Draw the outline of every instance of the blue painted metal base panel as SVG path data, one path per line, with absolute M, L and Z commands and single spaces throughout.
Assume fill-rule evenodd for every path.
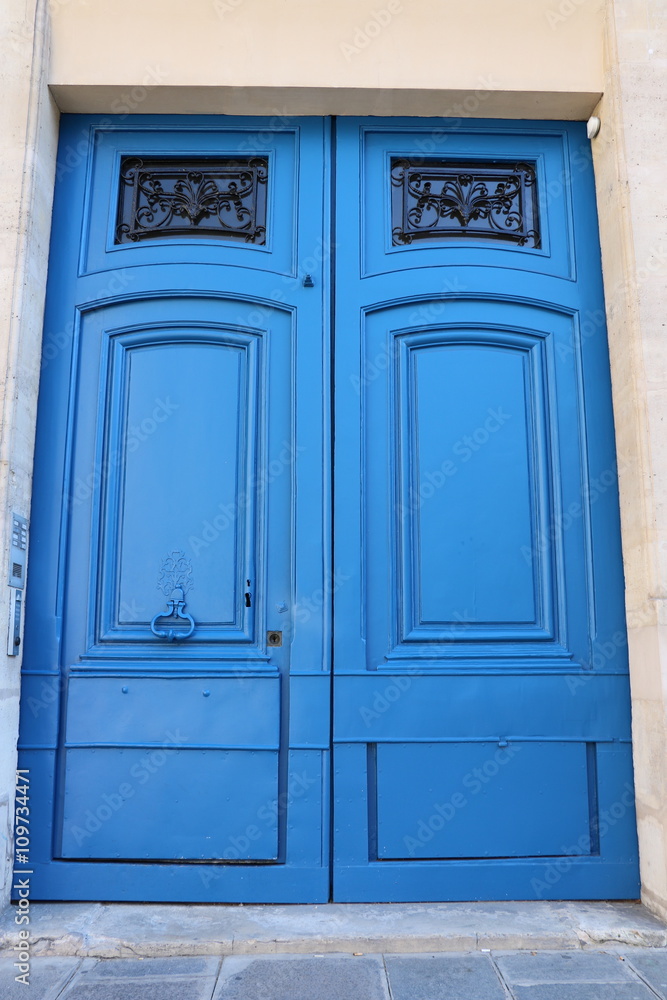
M 511 899 L 636 899 L 639 895 L 636 824 L 630 743 L 602 743 L 582 756 L 574 743 L 570 756 L 576 769 L 588 771 L 589 792 L 579 786 L 579 801 L 573 796 L 560 804 L 565 817 L 549 807 L 554 775 L 548 772 L 527 774 L 544 753 L 544 746 L 514 741 L 486 756 L 479 745 L 468 745 L 463 766 L 455 766 L 444 782 L 438 770 L 458 745 L 401 744 L 369 748 L 361 743 L 335 746 L 334 896 L 339 902 L 444 901 Z M 378 808 L 377 800 L 384 787 L 376 778 L 376 761 L 389 749 L 391 757 L 402 754 L 404 760 L 394 770 L 394 795 L 389 806 Z M 514 773 L 515 780 L 527 782 L 526 793 L 534 802 L 512 812 L 507 795 L 499 802 L 496 795 L 501 787 L 511 791 L 511 768 L 521 760 L 521 770 Z M 541 857 L 473 857 L 473 848 L 486 852 L 504 845 L 509 855 L 522 842 L 528 852 L 540 851 Z M 393 847 L 406 850 L 403 860 L 381 859 L 383 826 L 393 832 Z M 421 763 L 412 772 L 412 786 L 401 778 L 406 762 Z M 550 751 L 557 756 L 562 747 L 550 744 Z M 581 814 L 582 800 L 591 812 Z M 572 826 L 573 810 L 581 809 Z
M 269 904 L 326 903 L 330 897 L 329 868 L 317 867 L 287 868 L 283 866 L 220 865 L 165 865 L 153 863 L 144 865 L 104 864 L 87 865 L 62 862 L 52 862 L 45 865 L 36 865 L 31 880 L 31 899 L 35 902 L 52 900 L 71 901 L 195 903 L 248 903 Z
M 278 856 L 278 814 L 266 805 L 278 800 L 278 751 L 169 748 L 160 745 L 155 749 L 80 748 L 66 750 L 63 798 L 62 857 L 68 858 L 160 860 L 205 860 L 230 856 L 239 860 L 275 860 Z M 251 828 L 252 836 L 241 833 Z
M 640 885 L 635 862 L 590 864 L 573 859 L 554 858 L 537 861 L 416 863 L 392 864 L 389 872 L 382 863 L 337 868 L 334 877 L 334 898 L 339 902 L 451 902 L 509 900 L 574 900 L 639 899 Z M 615 888 L 610 898 L 610 886 Z
M 171 902 L 287 903 L 326 902 L 330 895 L 328 820 L 329 806 L 328 754 L 315 750 L 290 751 L 288 779 L 278 800 L 271 795 L 246 825 L 241 825 L 209 850 L 216 863 L 162 863 L 154 860 L 110 861 L 59 860 L 52 842 L 52 816 L 59 812 L 54 796 L 57 755 L 54 750 L 21 750 L 18 764 L 30 773 L 29 798 L 32 831 L 30 847 L 31 899 L 36 900 Z M 263 824 L 270 826 L 277 815 L 283 823 L 289 813 L 287 853 L 276 863 L 243 862 L 243 854 L 252 849 Z M 104 828 L 112 808 L 94 812 L 92 827 Z M 324 828 L 323 840 L 312 838 L 312 830 Z
M 511 857 L 560 854 L 562 844 L 575 844 L 589 837 L 589 812 L 586 744 L 578 743 L 513 742 L 505 746 L 481 741 L 438 744 L 428 743 L 379 745 L 376 749 L 377 850 L 379 860 L 440 858 Z

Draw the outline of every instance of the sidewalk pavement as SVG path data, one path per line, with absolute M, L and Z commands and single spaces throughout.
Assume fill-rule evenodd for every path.
M 411 954 L 234 955 L 222 958 L 213 956 L 133 959 L 100 959 L 57 956 L 32 958 L 29 985 L 15 982 L 14 956 L 5 950 L 0 958 L 0 997 L 4 1000 L 218 1000 L 511 1000 L 667 1000 L 667 948 L 621 948 L 603 950 L 553 951 L 483 951 L 463 953 Z
M 639 903 L 514 901 L 430 904 L 345 904 L 291 905 L 36 903 L 30 905 L 30 951 L 33 956 L 75 956 L 81 958 L 139 958 L 194 957 L 280 953 L 301 954 L 365 952 L 375 954 L 531 950 L 570 950 L 589 947 L 667 948 L 667 926 Z M 20 942 L 19 927 L 15 921 L 16 907 L 11 906 L 0 917 L 0 949 L 11 949 Z

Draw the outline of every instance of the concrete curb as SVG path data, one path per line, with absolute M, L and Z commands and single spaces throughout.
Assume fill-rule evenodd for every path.
M 407 904 L 345 904 L 278 906 L 42 903 L 30 906 L 31 951 L 35 955 L 91 957 L 100 958 L 226 955 L 284 953 L 380 952 L 407 953 L 483 950 L 559 950 L 606 946 L 641 947 L 667 947 L 667 927 L 638 903 L 587 903 L 503 902 L 495 903 Z M 11 949 L 17 944 L 19 927 L 14 923 L 15 910 L 11 907 L 0 916 L 0 949 Z

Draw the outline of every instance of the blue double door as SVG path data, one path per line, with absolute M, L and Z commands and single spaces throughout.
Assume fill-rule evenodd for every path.
M 633 898 L 638 894 L 626 647 L 613 428 L 593 181 L 588 145 L 582 125 L 417 120 L 165 118 L 102 119 L 70 115 L 62 122 L 39 407 L 23 675 L 21 756 L 32 777 L 34 895 L 46 899 L 320 902 L 341 901 L 569 898 Z

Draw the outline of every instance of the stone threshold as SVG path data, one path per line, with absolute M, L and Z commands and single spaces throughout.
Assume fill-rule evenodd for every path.
M 268 954 L 273 953 L 401 953 L 463 951 L 494 949 L 560 950 L 593 947 L 667 947 L 667 927 L 639 903 L 581 902 L 530 902 L 485 903 L 280 905 L 41 903 L 30 906 L 31 954 L 100 958 Z M 19 927 L 15 922 L 16 907 L 9 907 L 0 917 L 0 948 L 7 949 L 17 944 Z

